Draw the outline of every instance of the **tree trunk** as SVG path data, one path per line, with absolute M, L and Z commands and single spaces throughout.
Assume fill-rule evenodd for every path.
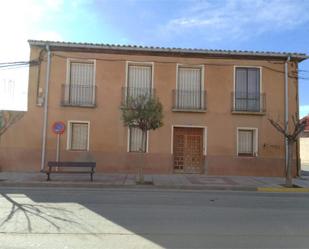
M 292 141 L 288 141 L 288 160 L 286 176 L 286 184 L 284 184 L 288 187 L 293 187 L 292 180 L 292 169 L 293 153 L 293 146 L 294 142 Z
M 148 132 L 143 130 L 142 133 L 142 142 L 140 150 L 140 159 L 138 173 L 138 182 L 142 184 L 144 183 L 144 177 L 143 170 L 144 164 L 144 160 L 146 149 L 146 132 Z

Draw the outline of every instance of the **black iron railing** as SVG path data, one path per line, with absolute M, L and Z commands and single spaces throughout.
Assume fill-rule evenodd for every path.
M 235 112 L 251 112 L 262 113 L 266 112 L 266 97 L 265 93 L 260 93 L 256 92 L 252 93 L 248 92 L 232 92 L 231 96 L 232 98 L 232 111 Z
M 96 86 L 82 85 L 75 85 L 66 84 L 62 85 L 62 95 L 61 104 L 64 106 L 70 106 L 89 107 L 95 107 L 96 105 Z
M 173 90 L 172 95 L 173 93 L 173 110 L 178 111 L 186 110 L 191 111 L 197 110 L 198 111 L 205 111 L 206 109 L 206 91 L 202 91 L 182 90 Z
M 154 97 L 155 95 L 155 90 L 154 88 L 132 87 L 122 87 L 122 100 L 121 105 L 123 105 L 127 104 L 130 99 L 135 99 L 140 97 L 144 98 L 148 99 L 146 98 Z

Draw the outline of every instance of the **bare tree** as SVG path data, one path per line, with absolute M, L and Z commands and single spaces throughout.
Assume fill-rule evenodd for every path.
M 142 137 L 139 152 L 141 152 L 142 157 L 144 158 L 144 156 L 146 145 L 147 132 L 150 130 L 155 130 L 163 125 L 162 121 L 163 117 L 163 109 L 162 105 L 159 100 L 159 99 L 154 97 L 153 94 L 143 94 L 133 97 L 128 97 L 124 104 L 121 108 L 122 112 L 122 118 L 125 126 L 127 126 L 130 128 L 139 128 L 142 132 Z M 138 174 L 139 178 L 138 183 L 144 183 L 143 172 L 143 166 L 141 162 Z
M 6 132 L 8 128 L 18 121 L 24 114 L 24 112 L 20 111 L 9 111 L 1 110 L 0 113 L 0 137 Z
M 271 124 L 275 127 L 277 131 L 284 135 L 284 136 L 287 140 L 288 144 L 288 159 L 286 171 L 286 181 L 285 185 L 288 187 L 292 187 L 293 186 L 292 179 L 292 167 L 293 153 L 293 149 L 294 145 L 297 140 L 299 135 L 304 129 L 306 125 L 306 120 L 300 120 L 295 118 L 296 116 L 292 115 L 293 126 L 293 130 L 291 131 L 286 131 L 284 128 L 278 121 L 274 121 L 273 119 L 269 118 L 268 119 Z

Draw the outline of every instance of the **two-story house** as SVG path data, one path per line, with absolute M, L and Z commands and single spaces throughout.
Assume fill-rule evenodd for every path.
M 157 130 L 148 132 L 144 149 L 146 153 L 144 162 L 146 173 L 197 173 L 213 175 L 242 175 L 283 176 L 285 171 L 285 149 L 284 138 L 269 124 L 268 117 L 284 122 L 286 110 L 289 115 L 298 113 L 298 82 L 297 75 L 298 63 L 307 58 L 306 54 L 290 53 L 236 51 L 125 46 L 97 44 L 57 42 L 30 40 L 31 55 L 30 59 L 40 63 L 30 67 L 29 84 L 28 111 L 23 118 L 3 135 L 0 146 L 0 163 L 2 170 L 38 171 L 46 166 L 46 162 L 56 158 L 57 135 L 52 132 L 52 126 L 55 121 L 63 121 L 66 125 L 66 130 L 60 138 L 60 160 L 81 160 L 85 154 L 97 161 L 97 171 L 106 172 L 134 172 L 140 158 L 137 152 L 141 145 L 141 130 L 124 127 L 121 117 L 121 106 L 128 96 L 136 96 L 142 93 L 152 93 L 160 99 L 164 109 L 164 125 Z M 299 162 L 299 148 L 295 146 L 294 173 Z

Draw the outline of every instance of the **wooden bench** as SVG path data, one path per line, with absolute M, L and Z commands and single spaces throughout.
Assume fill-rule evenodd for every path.
M 50 179 L 50 174 L 61 174 L 70 173 L 75 174 L 73 173 L 84 174 L 90 174 L 90 178 L 92 182 L 93 180 L 93 175 L 95 172 L 96 163 L 94 162 L 83 162 L 63 161 L 59 161 L 61 162 L 53 161 L 49 161 L 48 164 L 48 170 L 46 171 L 47 177 L 47 181 L 51 180 Z M 62 170 L 62 168 L 70 169 L 71 168 L 76 168 L 79 170 Z M 57 168 L 54 171 L 53 168 Z

